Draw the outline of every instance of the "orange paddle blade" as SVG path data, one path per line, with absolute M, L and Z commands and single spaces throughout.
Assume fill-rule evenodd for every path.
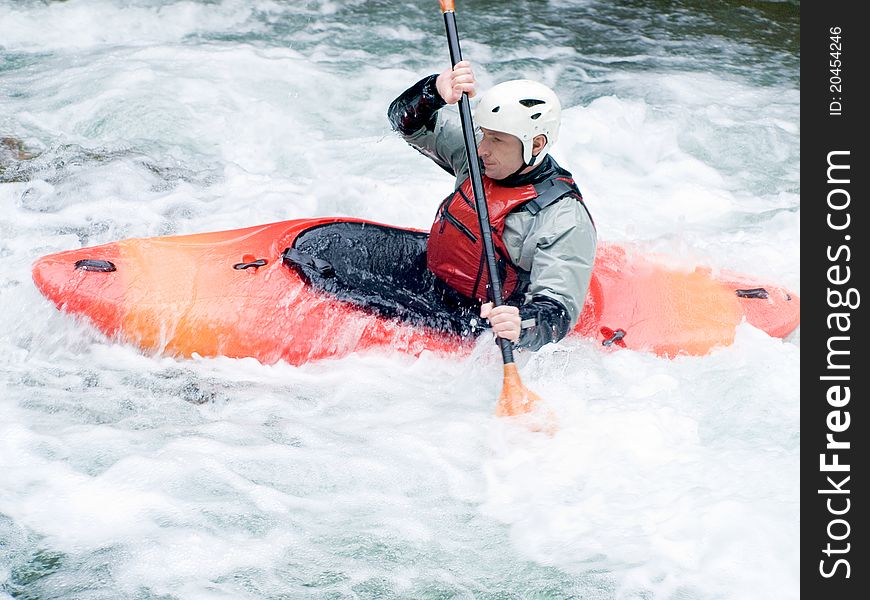
M 515 416 L 531 412 L 541 400 L 539 396 L 526 388 L 521 380 L 515 363 L 506 363 L 504 367 L 504 379 L 503 388 L 496 409 L 496 416 Z
M 440 0 L 440 2 L 442 13 L 451 12 L 455 12 L 455 6 L 453 0 Z

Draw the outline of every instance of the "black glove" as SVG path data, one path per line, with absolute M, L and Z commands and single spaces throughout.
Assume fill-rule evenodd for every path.
M 404 135 L 409 135 L 425 126 L 430 131 L 434 130 L 437 111 L 447 104 L 438 92 L 436 86 L 437 75 L 433 74 L 422 79 L 404 92 L 391 103 L 387 113 L 393 129 Z
M 551 298 L 543 296 L 534 296 L 532 302 L 519 306 L 520 315 L 523 325 L 518 341 L 514 343 L 514 348 L 526 348 L 535 352 L 546 344 L 552 342 L 557 342 L 568 334 L 571 320 L 567 309 L 559 302 Z

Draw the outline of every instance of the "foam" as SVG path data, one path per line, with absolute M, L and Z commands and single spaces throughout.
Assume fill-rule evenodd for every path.
M 29 265 L 42 254 L 131 237 L 227 229 L 292 218 L 341 214 L 425 229 L 454 180 L 388 130 L 386 106 L 405 86 L 446 63 L 438 15 L 363 2 L 90 2 L 14 3 L 0 0 L 3 63 L 0 129 L 38 155 L 0 170 L 0 513 L 17 533 L 0 563 L 3 579 L 39 566 L 39 551 L 59 556 L 57 568 L 31 583 L 30 596 L 70 587 L 129 596 L 168 596 L 198 599 L 325 595 L 546 595 L 592 598 L 797 597 L 800 334 L 778 341 L 743 323 L 733 345 L 704 356 L 665 360 L 641 352 L 603 350 L 590 340 L 573 340 L 517 357 L 525 384 L 545 398 L 559 425 L 552 437 L 493 416 L 501 381 L 500 353 L 485 336 L 466 360 L 368 353 L 297 367 L 222 358 L 184 360 L 143 354 L 59 313 L 29 284 Z M 560 3 L 591 18 L 583 39 L 570 37 L 551 12 L 517 44 L 471 29 L 462 50 L 476 61 L 482 86 L 517 76 L 540 78 L 563 94 L 564 128 L 553 155 L 574 173 L 599 227 L 599 238 L 674 256 L 681 262 L 751 273 L 799 291 L 799 94 L 789 78 L 761 84 L 731 64 L 746 45 L 724 41 L 717 56 L 727 70 L 682 51 L 703 52 L 705 41 L 663 39 L 658 28 L 614 45 L 614 22 L 625 23 L 620 9 Z M 502 16 L 479 16 L 495 27 L 510 25 Z

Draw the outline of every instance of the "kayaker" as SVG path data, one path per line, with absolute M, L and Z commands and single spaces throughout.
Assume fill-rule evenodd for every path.
M 564 337 L 578 321 L 589 284 L 596 250 L 595 226 L 570 173 L 559 166 L 549 153 L 558 136 L 561 114 L 560 102 L 554 92 L 542 84 L 528 80 L 512 80 L 497 85 L 482 94 L 474 113 L 487 201 L 503 283 L 505 304 L 495 308 L 490 301 L 481 305 L 480 316 L 488 320 L 495 334 L 514 342 L 514 346 L 534 350 Z M 454 191 L 442 202 L 427 243 L 427 266 L 436 276 L 465 297 L 486 301 L 486 274 L 479 237 L 459 114 L 443 107 L 456 104 L 464 91 L 474 98 L 477 86 L 470 62 L 461 61 L 453 68 L 422 78 L 392 102 L 387 113 L 393 127 L 410 144 L 456 178 Z

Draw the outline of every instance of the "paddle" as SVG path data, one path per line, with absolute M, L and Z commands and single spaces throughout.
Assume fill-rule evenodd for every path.
M 492 301 L 496 307 L 503 305 L 501 284 L 498 273 L 490 223 L 478 158 L 473 122 L 467 94 L 463 92 L 459 105 L 460 116 L 472 186 L 484 248 Z M 504 378 L 503 387 L 496 409 L 497 416 L 513 416 L 530 412 L 541 399 L 522 384 L 515 362 L 511 342 L 505 338 L 498 338 L 504 365 Z M 439 0 L 444 18 L 451 60 L 453 67 L 462 60 L 455 17 L 454 0 Z

